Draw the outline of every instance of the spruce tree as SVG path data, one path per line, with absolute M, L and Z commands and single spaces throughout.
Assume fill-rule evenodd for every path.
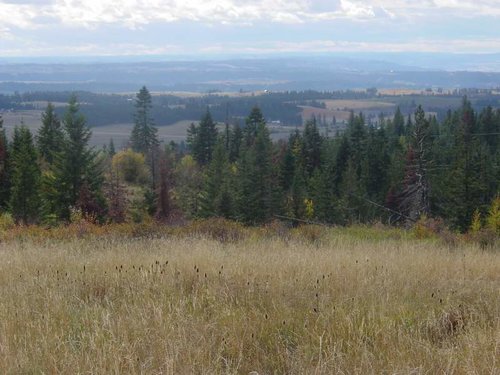
M 255 106 L 252 109 L 249 115 L 246 119 L 245 124 L 246 125 L 243 132 L 244 136 L 244 140 L 247 147 L 251 145 L 255 141 L 258 132 L 262 127 L 266 125 L 265 119 L 259 107 Z
M 60 121 L 55 111 L 55 107 L 49 102 L 45 111 L 42 115 L 42 125 L 39 130 L 37 136 L 37 146 L 40 157 L 50 165 L 54 162 L 54 155 L 61 151 L 64 136 Z
M 239 215 L 244 222 L 251 224 L 263 223 L 270 219 L 277 208 L 276 196 L 275 193 L 279 190 L 273 173 L 272 158 L 272 143 L 263 117 L 259 109 L 254 108 L 247 120 L 247 125 L 250 129 L 245 128 L 246 140 L 247 142 L 238 163 L 239 179 L 238 199 Z
M 411 139 L 411 143 L 407 156 L 406 173 L 400 206 L 400 209 L 409 219 L 408 225 L 419 219 L 421 215 L 429 214 L 430 210 L 429 195 L 428 167 L 430 152 L 430 125 L 429 121 L 426 117 L 423 109 L 420 105 L 415 112 L 415 122 Z
M 232 195 L 230 167 L 227 153 L 224 146 L 223 140 L 219 139 L 214 151 L 212 159 L 207 169 L 204 179 L 204 185 L 200 199 L 200 216 L 205 217 L 216 216 L 220 217 L 231 218 L 233 215 L 234 200 Z
M 159 143 L 157 136 L 157 129 L 154 125 L 154 121 L 151 114 L 152 108 L 152 98 L 147 88 L 144 85 L 136 95 L 136 100 L 135 105 L 136 111 L 134 115 L 134 126 L 132 132 L 130 141 L 133 150 L 144 154 L 148 159 L 152 159 L 152 154 L 155 148 Z
M 213 151 L 217 142 L 217 134 L 216 124 L 213 120 L 210 111 L 207 109 L 198 126 L 192 124 L 188 132 L 188 145 L 190 146 L 194 159 L 201 165 L 207 165 L 211 160 Z
M 403 135 L 404 135 L 405 127 L 405 120 L 399 106 L 398 106 L 395 113 L 393 121 L 393 132 L 394 136 L 399 137 Z
M 102 172 L 99 167 L 96 153 L 88 145 L 92 133 L 86 124 L 86 120 L 80 112 L 76 97 L 72 96 L 63 120 L 64 141 L 60 152 L 55 155 L 51 173 L 47 174 L 46 179 L 47 186 L 45 190 L 48 195 L 47 198 L 49 209 L 58 218 L 65 221 L 69 220 L 71 207 L 81 208 L 85 210 L 91 207 L 102 206 L 103 202 L 101 193 L 102 177 Z M 100 213 L 94 212 L 84 212 L 84 214 L 96 215 Z M 91 199 L 92 201 L 85 205 L 84 199 Z M 85 207 L 76 207 L 81 204 Z
M 10 189 L 9 184 L 8 144 L 6 135 L 5 130 L 3 127 L 3 119 L 0 115 L 0 210 L 5 209 L 8 205 Z
M 450 175 L 450 185 L 446 191 L 449 203 L 447 206 L 448 215 L 451 216 L 453 224 L 461 230 L 466 230 L 469 226 L 474 212 L 477 208 L 484 212 L 491 199 L 487 194 L 488 188 L 488 168 L 487 145 L 481 145 L 477 135 L 478 131 L 477 117 L 470 102 L 465 97 L 459 112 L 459 122 L 455 134 L 454 157 L 453 169 Z
M 320 134 L 316 123 L 316 119 L 311 120 L 306 123 L 303 135 L 302 150 L 303 165 L 305 169 L 305 172 L 308 177 L 311 177 L 315 169 L 320 168 L 321 164 L 321 160 L 322 144 L 323 140 Z
M 34 223 L 38 220 L 40 204 L 39 188 L 40 178 L 40 169 L 38 165 L 38 157 L 31 132 L 26 126 L 15 127 L 12 145 L 11 158 L 11 183 L 10 206 L 13 217 L 15 221 L 26 225 Z

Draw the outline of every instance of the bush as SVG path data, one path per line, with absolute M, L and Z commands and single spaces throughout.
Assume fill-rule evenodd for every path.
M 1 213 L 0 216 L 0 230 L 8 230 L 14 227 L 15 224 L 11 214 L 7 213 Z
M 487 228 L 498 236 L 500 235 L 500 196 L 497 196 L 493 201 L 489 210 L 489 212 L 486 221 Z
M 122 180 L 128 183 L 137 184 L 143 184 L 147 182 L 149 178 L 149 172 L 145 162 L 145 158 L 143 154 L 135 152 L 130 149 L 126 149 L 114 155 L 112 161 L 112 166 L 115 171 Z

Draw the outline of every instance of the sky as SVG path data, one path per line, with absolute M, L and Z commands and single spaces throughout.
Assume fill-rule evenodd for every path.
M 0 0 L 0 57 L 61 56 L 142 56 L 146 55 L 177 56 L 258 55 L 281 53 L 384 52 L 500 53 L 500 0 L 122 0 Z

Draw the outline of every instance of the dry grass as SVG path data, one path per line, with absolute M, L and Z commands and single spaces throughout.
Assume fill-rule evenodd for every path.
M 357 99 L 349 100 L 323 100 L 328 110 L 335 110 L 342 111 L 340 110 L 348 111 L 353 110 L 358 111 L 362 110 L 385 109 L 393 109 L 395 106 L 395 104 L 389 102 L 366 100 L 361 100 Z
M 303 374 L 385 374 L 500 373 L 500 252 L 484 251 L 472 244 L 447 247 L 432 239 L 416 240 L 402 232 L 359 228 L 323 230 L 311 228 L 289 231 L 277 225 L 259 230 L 233 229 L 238 236 L 228 238 L 199 225 L 195 235 L 165 233 L 139 237 L 116 235 L 69 237 L 65 240 L 17 237 L 0 243 L 0 374 L 76 373 L 212 374 L 216 373 Z

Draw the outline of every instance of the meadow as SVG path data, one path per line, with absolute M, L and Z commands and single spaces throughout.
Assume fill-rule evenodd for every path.
M 325 228 L 312 226 L 290 229 L 277 224 L 263 228 L 245 228 L 233 223 L 199 223 L 187 227 L 171 228 L 154 225 L 126 225 L 111 227 L 95 227 L 86 223 L 74 224 L 64 229 L 12 228 L 0 234 L 0 374 L 82 373 L 202 374 L 496 374 L 500 373 L 500 253 L 494 244 L 485 248 L 468 241 L 445 241 L 433 236 L 416 236 L 415 232 L 379 227 Z

